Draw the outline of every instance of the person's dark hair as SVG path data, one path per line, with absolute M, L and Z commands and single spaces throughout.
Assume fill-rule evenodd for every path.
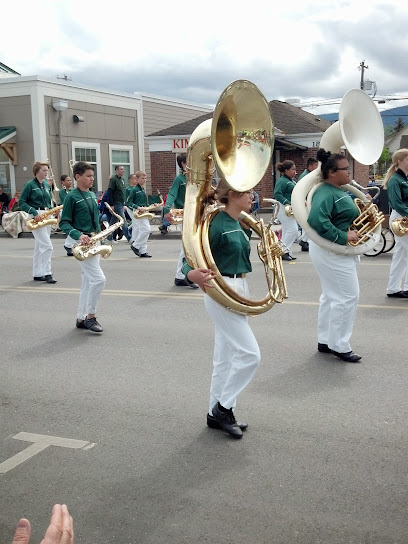
M 322 176 L 324 180 L 328 179 L 330 171 L 337 171 L 339 161 L 347 158 L 341 154 L 333 154 L 329 151 L 326 151 L 322 148 L 320 148 L 317 153 L 317 158 L 321 163 L 321 170 Z
M 74 164 L 73 170 L 74 176 L 78 175 L 82 175 L 86 172 L 85 171 L 90 169 L 94 172 L 94 166 L 88 163 L 83 161 L 80 161 Z
M 185 153 L 178 155 L 177 159 L 177 163 L 179 167 L 179 168 L 183 169 L 181 162 L 182 164 L 182 162 L 186 163 L 187 159 L 187 157 Z
M 64 182 L 67 177 L 68 177 L 70 176 L 63 174 L 65 175 L 61 175 L 60 180 L 62 182 Z
M 306 167 L 308 168 L 308 167 L 317 163 L 318 163 L 318 160 L 312 157 L 309 157 L 307 161 L 307 163 Z
M 115 171 L 116 171 L 121 167 L 124 165 L 116 165 L 115 167 Z
M 294 161 L 290 160 L 285 160 L 285 161 L 278 163 L 277 162 L 276 168 L 282 173 L 283 173 L 291 168 L 295 165 Z

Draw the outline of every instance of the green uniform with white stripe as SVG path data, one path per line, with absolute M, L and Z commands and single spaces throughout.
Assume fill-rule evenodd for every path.
M 221 210 L 213 219 L 210 224 L 209 231 L 209 241 L 213 257 L 218 268 L 221 274 L 245 274 L 252 271 L 252 266 L 249 259 L 250 253 L 250 247 L 251 229 L 243 229 L 238 221 L 225 212 Z M 185 262 L 182 271 L 186 275 L 192 268 Z
M 148 203 L 147 200 L 147 196 L 145 192 L 141 186 L 138 183 L 136 186 L 132 187 L 128 197 L 126 201 L 126 206 L 131 209 L 135 210 L 139 207 L 147 207 Z
M 99 215 L 96 196 L 92 191 L 81 191 L 77 188 L 70 191 L 66 196 L 59 226 L 62 231 L 75 240 L 78 240 L 83 233 L 87 234 L 100 232 Z
M 359 211 L 349 194 L 340 189 L 328 183 L 324 183 L 318 188 L 313 196 L 311 208 L 308 218 L 309 225 L 322 237 L 332 242 L 342 245 L 347 245 L 347 231 L 352 223 L 359 215 Z
M 51 192 L 48 184 L 45 180 L 41 183 L 35 178 L 26 183 L 21 193 L 19 201 L 19 206 L 21 210 L 34 216 L 38 215 L 38 210 L 43 210 L 52 208 L 51 199 Z

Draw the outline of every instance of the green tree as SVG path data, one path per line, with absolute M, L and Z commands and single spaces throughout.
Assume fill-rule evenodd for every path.
M 401 117 L 398 117 L 398 118 L 395 123 L 394 127 L 394 131 L 395 133 L 400 131 L 404 126 L 405 125 Z

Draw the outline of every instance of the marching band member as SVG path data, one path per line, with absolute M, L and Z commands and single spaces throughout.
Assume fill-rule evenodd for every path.
M 291 194 L 295 185 L 296 168 L 294 162 L 290 160 L 286 160 L 281 163 L 277 163 L 276 167 L 282 174 L 275 186 L 274 191 L 274 198 L 281 203 L 277 218 L 281 222 L 282 228 L 282 236 L 281 241 L 288 250 L 282 257 L 282 260 L 291 261 L 297 259 L 291 255 L 292 246 L 298 235 L 298 226 L 296 220 L 293 215 L 288 217 L 285 212 L 285 206 L 291 205 Z
M 153 257 L 147 253 L 147 241 L 151 231 L 148 217 L 144 217 L 137 219 L 133 217 L 132 220 L 132 230 L 130 242 L 131 244 L 131 250 L 138 256 L 142 258 L 148 258 Z M 126 207 L 134 212 L 136 210 L 143 212 L 148 204 L 147 196 L 145 191 L 145 187 L 147 176 L 146 172 L 139 171 L 135 173 L 136 179 L 136 185 L 131 190 L 126 201 Z
M 88 245 L 93 234 L 100 232 L 99 214 L 96 196 L 91 190 L 94 180 L 94 166 L 80 160 L 73 167 L 74 178 L 77 183 L 77 187 L 68 193 L 65 199 L 60 224 L 61 230 L 67 234 L 67 238 L 71 243 L 78 242 L 82 245 Z M 96 254 L 80 262 L 82 281 L 77 316 L 76 327 L 100 333 L 103 329 L 96 319 L 96 309 L 106 281 L 104 274 L 100 266 L 100 255 Z
M 186 173 L 187 157 L 185 153 L 178 155 L 177 163 L 182 172 L 175 178 L 167 196 L 166 202 L 163 209 L 164 219 L 170 223 L 172 223 L 172 217 L 170 211 L 171 208 L 182 209 L 184 208 L 186 185 Z M 182 271 L 184 255 L 184 250 L 182 246 L 178 260 L 176 274 L 174 282 L 175 286 L 197 288 L 199 287 L 194 283 L 186 281 L 185 276 Z
M 222 428 L 234 438 L 241 438 L 248 424 L 236 422 L 234 413 L 237 397 L 251 381 L 258 367 L 260 360 L 260 351 L 255 337 L 250 327 L 247 316 L 237 314 L 216 302 L 205 293 L 204 300 L 207 311 L 214 324 L 215 336 L 213 367 L 210 391 L 209 410 L 207 417 L 207 425 L 212 428 Z M 249 213 L 253 198 L 253 191 L 239 192 L 231 190 L 225 182 L 221 181 L 216 189 L 215 198 L 226 207 L 216 215 L 210 224 L 209 231 L 209 241 L 214 260 L 224 279 L 233 289 L 245 297 L 249 297 L 248 285 L 244 277 L 252 269 L 249 257 L 251 230 L 238 220 L 242 211 Z M 197 283 L 204 292 L 210 287 L 207 282 L 214 278 L 214 272 L 206 269 L 193 269 L 185 262 L 183 269 L 188 281 Z
M 408 217 L 408 149 L 400 149 L 395 152 L 392 157 L 392 164 L 385 176 L 385 180 L 383 186 L 387 191 L 389 204 L 392 209 L 389 220 L 391 229 L 392 221 L 402 217 Z M 389 279 L 387 287 L 387 297 L 408 298 L 408 236 L 395 236 L 395 246 L 393 251 Z
M 60 204 L 64 204 L 65 199 L 72 186 L 72 180 L 70 176 L 63 174 L 65 175 L 61 175 L 61 189 L 59 190 Z M 64 244 L 64 248 L 68 256 L 73 256 L 73 252 L 72 250 L 73 246 L 71 242 L 67 239 L 66 239 Z
M 359 256 L 351 255 L 341 255 L 325 249 L 310 240 L 309 249 L 311 260 L 319 276 L 322 288 L 318 317 L 318 351 L 333 354 L 346 362 L 357 363 L 362 357 L 352 351 L 349 342 L 352 332 L 359 295 L 359 285 L 356 268 L 359 261 Z M 348 161 L 342 154 L 332 154 L 320 148 L 316 156 L 321 162 L 321 170 L 324 183 L 314 194 L 308 219 L 308 223 L 321 237 L 340 245 L 345 245 L 350 241 L 358 241 L 358 234 L 355 230 L 347 230 L 360 213 L 350 196 L 340 188 L 350 182 L 349 175 L 350 170 Z
M 36 222 L 41 220 L 41 214 L 46 210 L 52 208 L 51 193 L 50 188 L 46 180 L 48 173 L 48 163 L 44 162 L 36 161 L 33 166 L 33 170 L 34 178 L 26 183 L 22 191 L 19 201 L 19 206 L 21 210 L 29 214 Z M 36 281 L 44 281 L 51 284 L 56 283 L 51 271 L 51 261 L 53 249 L 50 237 L 51 235 L 51 225 L 46 225 L 31 231 L 35 240 L 35 244 L 33 258 L 33 279 Z

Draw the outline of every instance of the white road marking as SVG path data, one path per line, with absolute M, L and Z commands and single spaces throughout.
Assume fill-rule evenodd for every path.
M 85 441 L 45 435 L 35 434 L 25 432 L 21 432 L 11 438 L 28 442 L 33 442 L 33 444 L 0 464 L 0 474 L 6 473 L 14 468 L 50 446 L 55 446 L 74 449 L 89 449 L 95 445 L 95 444 Z

